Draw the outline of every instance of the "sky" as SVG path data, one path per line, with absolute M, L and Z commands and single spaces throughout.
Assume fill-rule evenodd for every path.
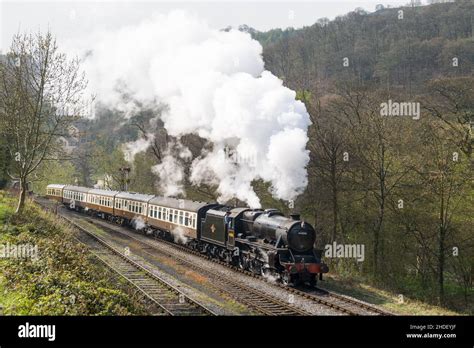
M 42 31 L 50 29 L 60 42 L 87 36 L 88 34 L 105 29 L 112 29 L 131 24 L 135 24 L 148 17 L 155 12 L 166 13 L 174 9 L 184 9 L 196 14 L 207 21 L 211 27 L 220 29 L 229 26 L 237 27 L 242 24 L 246 24 L 258 30 L 264 31 L 274 28 L 300 27 L 312 25 L 320 18 L 326 17 L 332 19 L 339 15 L 343 15 L 360 7 L 370 12 L 374 11 L 377 4 L 390 5 L 394 7 L 406 4 L 410 0 L 310 0 L 294 2 L 284 1 L 215 1 L 159 1 L 155 0 L 141 1 L 69 1 L 65 0 L 47 1 L 16 1 L 0 0 L 0 50 L 4 51 L 8 48 L 12 36 L 17 32 Z

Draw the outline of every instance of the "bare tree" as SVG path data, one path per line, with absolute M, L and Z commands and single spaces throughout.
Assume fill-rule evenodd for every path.
M 7 149 L 14 160 L 9 176 L 15 180 L 19 180 L 20 186 L 20 194 L 16 212 L 21 212 L 23 208 L 27 189 L 28 178 L 34 173 L 43 161 L 59 159 L 63 151 L 59 141 L 61 137 L 68 135 L 68 127 L 84 110 L 83 93 L 87 84 L 84 75 L 80 71 L 78 59 L 69 60 L 65 54 L 59 52 L 56 41 L 50 32 L 44 34 L 18 34 L 14 36 L 11 47 L 4 60 L 0 65 L 0 134 L 7 139 Z

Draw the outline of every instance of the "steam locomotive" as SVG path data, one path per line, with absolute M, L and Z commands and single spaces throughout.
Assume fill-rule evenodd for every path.
M 316 285 L 318 275 L 322 279 L 322 274 L 328 272 L 328 268 L 321 260 L 322 251 L 314 248 L 316 237 L 316 230 L 296 214 L 286 217 L 280 212 L 274 209 L 252 209 L 244 207 L 232 207 L 215 203 L 209 203 L 134 193 L 94 189 L 83 187 L 52 184 L 47 186 L 47 197 L 65 205 L 70 209 L 100 217 L 121 225 L 131 225 L 147 234 L 185 244 L 192 249 L 263 276 L 273 277 L 286 284 L 296 285 L 302 282 L 307 282 L 312 286 Z

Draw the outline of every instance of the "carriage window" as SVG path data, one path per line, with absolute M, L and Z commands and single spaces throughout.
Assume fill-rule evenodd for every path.
M 168 215 L 168 219 L 171 223 L 173 220 L 173 210 L 171 209 L 169 209 Z
M 189 218 L 189 213 L 187 212 L 185 213 L 184 224 L 185 226 L 189 226 L 190 225 L 189 222 L 190 221 Z
M 192 227 L 195 228 L 196 228 L 196 224 L 197 216 L 196 214 L 192 214 Z
M 183 225 L 182 224 L 184 223 L 183 218 L 183 212 L 181 211 L 179 211 L 179 224 Z

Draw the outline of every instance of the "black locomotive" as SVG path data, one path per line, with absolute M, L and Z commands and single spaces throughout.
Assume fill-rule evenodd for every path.
M 231 208 L 224 205 L 207 211 L 201 230 L 200 239 L 193 246 L 201 251 L 227 260 L 240 267 L 265 276 L 280 278 L 283 283 L 291 283 L 308 282 L 312 285 L 316 285 L 316 276 L 328 272 L 328 267 L 321 260 L 321 251 L 314 248 L 316 237 L 316 232 L 312 226 L 300 219 L 299 215 L 295 214 L 288 218 L 275 209 L 267 209 Z

